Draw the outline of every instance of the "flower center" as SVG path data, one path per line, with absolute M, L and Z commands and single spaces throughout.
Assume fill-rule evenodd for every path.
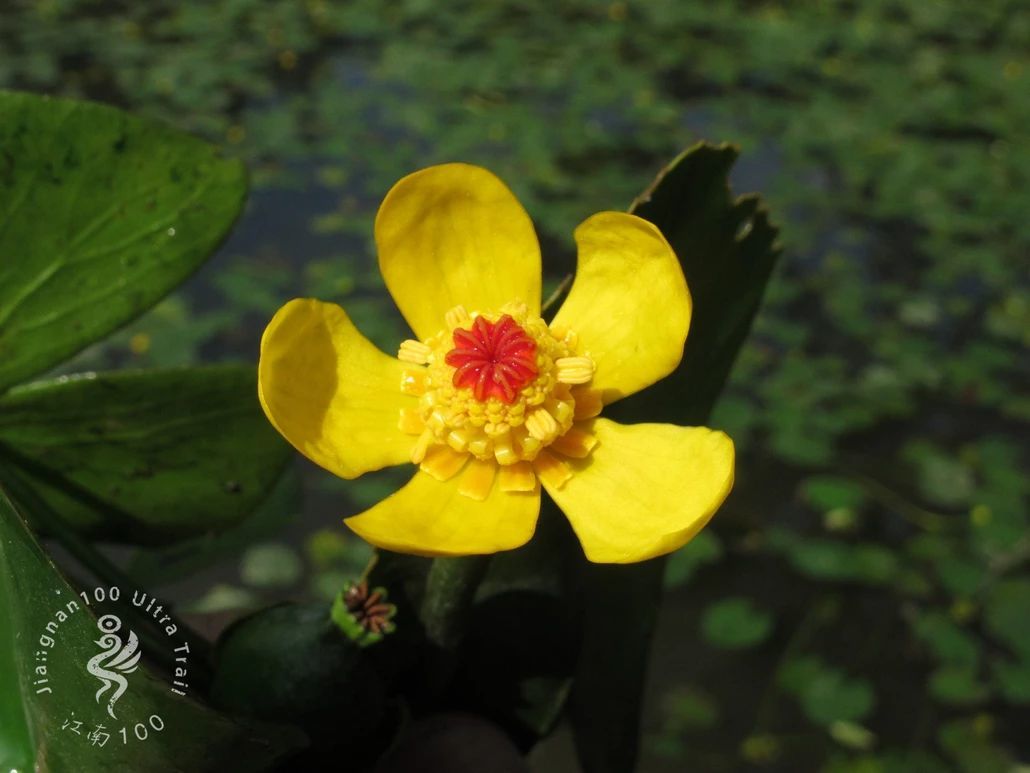
M 471 389 L 476 400 L 484 403 L 492 396 L 509 405 L 515 401 L 517 393 L 538 375 L 536 360 L 537 343 L 506 313 L 496 322 L 491 322 L 483 316 L 476 317 L 471 329 L 456 328 L 453 332 L 454 349 L 446 354 L 445 363 L 456 368 L 452 381 L 455 387 Z
M 572 473 L 547 450 L 571 457 L 587 457 L 596 442 L 592 435 L 572 426 L 574 421 L 596 416 L 601 406 L 600 394 L 585 386 L 593 379 L 594 363 L 588 356 L 577 354 L 577 336 L 571 331 L 553 331 L 542 318 L 528 313 L 525 303 L 510 303 L 496 311 L 470 313 L 460 306 L 446 313 L 444 329 L 424 341 L 410 340 L 402 342 L 397 358 L 416 367 L 406 370 L 400 390 L 419 398 L 416 406 L 402 410 L 399 427 L 415 437 L 411 458 L 424 471 L 443 481 L 460 472 L 470 460 L 460 492 L 473 498 L 485 498 L 498 469 L 502 491 L 528 491 L 534 488 L 539 474 L 559 486 Z

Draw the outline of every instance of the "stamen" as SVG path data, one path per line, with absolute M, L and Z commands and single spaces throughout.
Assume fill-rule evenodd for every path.
M 577 458 L 586 458 L 597 444 L 597 438 L 589 433 L 574 427 L 553 442 L 550 448 L 566 456 Z
M 402 341 L 397 356 L 400 361 L 416 364 L 423 365 L 427 363 L 432 352 L 431 347 L 426 344 L 416 340 L 410 339 Z
M 449 433 L 446 439 L 447 444 L 456 451 L 461 452 L 467 451 L 471 434 L 467 430 L 455 429 Z
M 568 384 L 582 384 L 587 383 L 594 377 L 595 365 L 591 358 L 584 356 L 576 356 L 574 357 L 566 357 L 556 360 L 557 376 L 558 381 Z
M 486 438 L 478 438 L 469 442 L 468 451 L 478 458 L 482 459 L 486 458 L 492 454 L 492 445 L 490 440 Z
M 520 439 L 518 447 L 520 457 L 525 460 L 532 460 L 543 446 L 543 442 L 539 439 L 531 436 L 527 436 Z
M 426 373 L 423 371 L 405 371 L 403 374 L 400 387 L 402 393 L 415 396 L 420 396 L 424 394 L 426 389 Z
M 463 305 L 458 305 L 445 313 L 445 321 L 447 325 L 451 330 L 466 325 L 471 319 L 469 314 Z
M 571 470 L 565 462 L 558 459 L 545 450 L 541 450 L 533 463 L 534 469 L 544 483 L 559 490 L 572 476 Z
M 536 489 L 537 479 L 531 463 L 527 461 L 522 461 L 515 464 L 499 468 L 499 485 L 502 491 L 509 492 L 530 492 Z
M 429 449 L 420 465 L 420 469 L 440 481 L 448 480 L 458 473 L 464 466 L 469 457 L 464 453 L 457 453 L 448 446 L 436 445 Z
M 523 303 L 513 302 L 493 311 L 468 310 L 457 305 L 446 313 L 447 326 L 423 341 L 405 340 L 398 356 L 413 366 L 402 375 L 401 391 L 418 397 L 416 409 L 401 409 L 398 427 L 418 439 L 413 440 L 411 459 L 433 477 L 448 478 L 471 461 L 472 466 L 463 475 L 463 494 L 475 498 L 488 496 L 493 478 L 500 476 L 508 490 L 535 490 L 544 474 L 549 486 L 560 486 L 572 472 L 562 459 L 587 457 L 596 441 L 587 431 L 573 429 L 574 418 L 595 416 L 601 408 L 600 393 L 578 385 L 591 380 L 595 368 L 591 357 L 576 354 L 577 336 L 569 328 L 552 328 L 540 317 L 530 314 Z M 540 472 L 534 471 L 533 461 L 539 459 Z
M 564 426 L 568 426 L 567 422 L 571 421 L 575 409 L 567 402 L 556 400 L 552 398 L 545 401 L 544 406 L 554 417 L 558 424 Z
M 442 431 L 446 426 L 446 418 L 443 409 L 437 408 L 432 411 L 429 417 L 425 420 L 426 426 L 435 431 Z
M 489 496 L 497 470 L 497 464 L 491 460 L 473 459 L 462 476 L 459 486 L 459 493 L 474 500 L 483 501 Z
M 531 435 L 539 440 L 543 441 L 551 439 L 555 436 L 559 428 L 555 418 L 546 410 L 542 408 L 536 408 L 526 417 L 525 424 L 526 428 Z
M 417 408 L 404 408 L 400 410 L 398 428 L 406 434 L 420 435 L 424 429 L 425 425 Z
M 496 440 L 494 444 L 494 456 L 498 463 L 502 465 L 510 465 L 520 460 L 513 448 L 509 438 L 505 438 Z
M 425 458 L 429 447 L 433 440 L 433 434 L 431 430 L 426 428 L 417 439 L 411 451 L 411 461 L 415 464 L 420 464 Z

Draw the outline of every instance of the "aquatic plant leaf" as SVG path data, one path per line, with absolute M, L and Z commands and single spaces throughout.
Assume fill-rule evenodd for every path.
M 117 701 L 114 720 L 105 709 L 106 703 L 96 701 L 99 679 L 87 670 L 87 664 L 99 651 L 97 618 L 42 550 L 25 525 L 24 514 L 0 488 L 0 652 L 0 767 L 5 771 L 47 770 L 56 773 L 86 770 L 265 770 L 303 739 L 298 733 L 271 727 L 242 724 L 169 690 L 171 684 L 143 665 L 127 676 L 127 688 Z M 174 635 L 156 634 L 156 645 L 141 636 L 143 654 L 154 655 L 147 647 L 162 645 L 170 652 L 190 643 L 178 630 Z M 134 590 L 125 588 L 120 594 L 127 599 Z
M 0 398 L 0 455 L 24 470 L 56 511 L 79 531 L 115 541 L 154 544 L 223 530 L 241 521 L 260 504 L 293 454 L 267 422 L 257 402 L 255 370 L 242 366 L 215 366 L 202 368 L 84 375 L 19 386 Z
M 190 275 L 217 247 L 241 211 L 246 191 L 246 174 L 240 161 L 224 159 L 214 146 L 164 126 L 97 104 L 0 91 L 0 391 L 48 369 L 142 313 Z

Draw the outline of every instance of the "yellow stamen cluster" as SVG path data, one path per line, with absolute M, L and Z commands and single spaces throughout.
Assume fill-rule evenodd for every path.
M 478 499 L 485 498 L 496 478 L 504 491 L 531 491 L 536 488 L 538 476 L 560 486 L 571 473 L 567 464 L 555 454 L 575 458 L 586 458 L 597 441 L 592 435 L 572 426 L 574 421 L 596 415 L 600 409 L 600 396 L 586 387 L 592 378 L 595 365 L 590 357 L 577 352 L 578 340 L 572 331 L 553 332 L 544 320 L 528 313 L 524 303 L 511 303 L 494 312 L 470 312 L 459 306 L 446 313 L 444 329 L 427 340 L 402 342 L 397 358 L 414 366 L 405 373 L 400 389 L 419 398 L 417 406 L 402 411 L 399 421 L 401 430 L 416 437 L 410 458 L 427 473 L 445 481 L 467 466 L 459 487 L 462 494 Z M 455 348 L 454 329 L 470 330 L 479 316 L 494 324 L 508 314 L 535 344 L 535 374 L 508 403 L 494 395 L 478 400 L 472 388 L 454 386 L 456 368 L 446 362 L 447 354 Z

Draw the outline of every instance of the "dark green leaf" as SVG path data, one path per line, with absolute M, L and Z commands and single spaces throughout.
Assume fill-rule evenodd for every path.
M 141 547 L 136 550 L 126 567 L 126 573 L 146 585 L 163 585 L 179 581 L 221 561 L 234 560 L 250 545 L 278 537 L 292 524 L 301 490 L 300 476 L 296 468 L 288 467 L 254 512 L 237 525 L 217 534 L 208 533 L 194 538 L 155 547 Z M 367 558 L 359 565 L 358 572 L 367 562 Z M 337 592 L 333 589 L 330 599 Z
M 146 310 L 194 271 L 220 243 L 241 210 L 247 186 L 243 166 L 237 161 L 223 159 L 215 147 L 162 125 L 139 119 L 107 106 L 15 93 L 0 93 L 0 391 L 50 368 Z
M 127 676 L 129 686 L 117 704 L 117 720 L 110 718 L 94 696 L 101 683 L 84 666 L 99 652 L 97 620 L 41 550 L 6 494 L 0 489 L 0 641 L 0 762 L 2 770 L 48 770 L 56 772 L 88 770 L 211 770 L 226 769 L 249 771 L 269 769 L 282 752 L 296 745 L 297 738 L 269 727 L 250 729 L 168 690 L 171 684 L 143 667 Z M 135 722 L 147 723 L 156 715 L 164 730 L 155 731 L 152 722 L 146 743 L 134 743 Z M 157 643 L 171 650 L 186 643 L 178 632 L 172 635 L 158 634 Z M 102 746 L 92 746 L 86 735 L 100 725 L 110 737 Z M 143 653 L 157 658 L 150 641 L 141 636 Z M 65 721 L 73 719 L 82 722 L 77 735 Z M 129 743 L 123 743 L 119 728 L 127 727 Z M 135 589 L 120 589 L 127 599 Z M 32 684 L 46 678 L 46 684 Z
M 257 402 L 254 370 L 245 367 L 222 366 L 199 369 L 88 375 L 19 387 L 0 399 L 0 452 L 22 467 L 44 491 L 49 502 L 75 527 L 87 533 L 121 541 L 158 542 L 221 530 L 241 520 L 254 509 L 275 482 L 291 451 L 267 422 Z

